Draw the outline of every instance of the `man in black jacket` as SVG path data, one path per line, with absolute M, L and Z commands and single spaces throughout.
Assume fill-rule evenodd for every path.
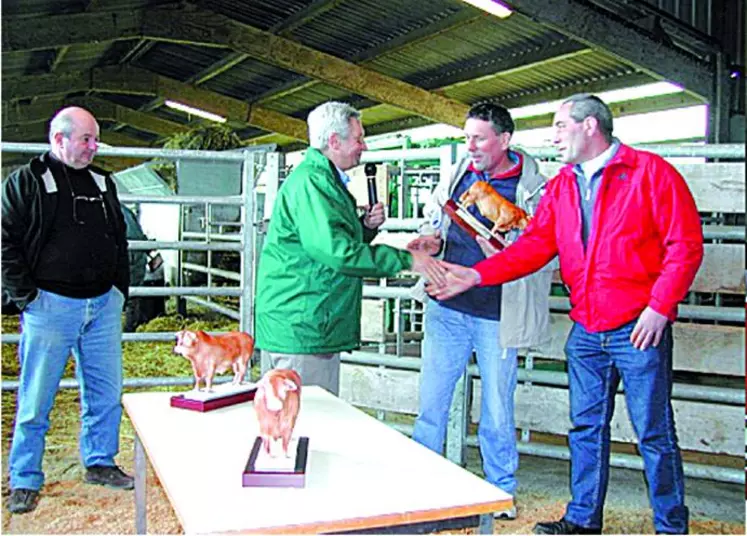
M 114 458 L 118 454 L 122 385 L 121 314 L 129 286 L 128 256 L 125 226 L 113 181 L 106 173 L 90 165 L 98 148 L 99 127 L 94 117 L 83 108 L 69 107 L 58 112 L 51 121 L 49 137 L 51 151 L 35 158 L 9 176 L 3 185 L 2 210 L 2 274 L 3 304 L 12 303 L 21 311 L 20 370 L 16 419 L 9 460 L 11 494 L 7 507 L 13 514 L 34 510 L 43 481 L 42 460 L 50 413 L 70 352 L 74 355 L 80 384 L 81 414 L 80 449 L 88 483 L 132 490 L 134 480 L 115 465 Z

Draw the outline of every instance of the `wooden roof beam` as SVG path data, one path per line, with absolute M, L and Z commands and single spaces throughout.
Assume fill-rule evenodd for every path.
M 629 73 L 595 79 L 578 80 L 570 84 L 547 88 L 541 88 L 536 90 L 524 91 L 504 96 L 498 99 L 491 100 L 497 102 L 508 108 L 525 106 L 563 99 L 580 92 L 596 94 L 608 91 L 633 87 L 653 82 L 649 74 L 632 71 Z
M 2 46 L 3 52 L 8 52 L 24 50 L 29 51 L 56 48 L 85 43 L 96 43 L 117 40 L 137 38 L 142 36 L 143 19 L 146 12 L 141 10 L 124 10 L 105 12 L 91 12 L 44 17 L 43 30 L 31 31 L 28 17 L 3 17 Z
M 13 142 L 33 142 L 46 143 L 48 140 L 48 128 L 46 124 L 42 123 L 36 123 L 32 124 L 7 126 L 2 126 L 2 136 L 4 141 Z M 150 147 L 148 142 L 117 132 L 101 130 L 101 141 L 114 146 Z
M 510 4 L 518 13 L 594 48 L 602 49 L 607 53 L 659 79 L 667 80 L 682 86 L 690 93 L 712 102 L 714 95 L 715 68 L 661 41 L 658 41 L 645 32 L 630 25 L 612 15 L 593 8 L 577 0 L 510 0 Z
M 98 12 L 48 17 L 47 24 L 51 32 L 28 32 L 27 22 L 16 17 L 4 22 L 2 42 L 5 51 L 26 50 L 60 47 L 80 43 L 144 37 L 167 41 L 229 48 L 265 62 L 311 77 L 383 103 L 387 103 L 439 122 L 456 125 L 461 123 L 468 107 L 463 103 L 437 95 L 422 89 L 273 34 L 241 23 L 209 11 L 159 8 L 139 11 Z
M 155 9 L 149 11 L 143 26 L 145 36 L 166 41 L 196 43 L 208 46 L 225 46 L 260 60 L 322 81 L 383 103 L 390 104 L 436 121 L 454 125 L 462 123 L 468 106 L 463 103 L 437 95 L 417 87 L 273 34 L 238 22 L 218 14 L 202 11 L 171 13 Z
M 125 66 L 94 69 L 89 71 L 60 73 L 59 75 L 39 75 L 9 78 L 3 80 L 3 96 L 8 99 L 18 99 L 41 95 L 63 95 L 75 92 L 92 91 L 129 94 L 154 95 L 184 103 L 225 117 L 229 120 L 244 125 L 248 124 L 266 130 L 286 135 L 302 141 L 308 141 L 306 122 L 223 95 L 202 89 L 138 68 Z
M 400 36 L 371 49 L 366 50 L 349 60 L 361 66 L 371 65 L 379 56 L 389 53 L 399 52 L 439 35 L 455 30 L 486 16 L 484 12 L 471 9 L 465 3 L 464 8 L 449 16 Z M 316 80 L 293 80 L 277 88 L 271 89 L 256 98 L 256 102 L 264 104 L 287 96 L 299 91 L 308 89 L 322 83 Z
M 686 93 L 671 94 L 611 103 L 609 106 L 615 118 L 644 113 L 669 110 L 702 104 L 702 99 Z M 366 127 L 366 135 L 373 136 L 394 131 L 424 126 L 429 123 L 419 116 L 410 116 L 375 124 Z M 515 130 L 519 131 L 551 127 L 554 112 L 535 116 L 514 118 Z M 272 140 L 265 135 L 264 140 L 277 142 L 283 146 L 282 140 Z M 251 143 L 260 143 L 260 137 L 251 139 Z
M 494 52 L 489 55 L 466 62 L 461 62 L 461 66 L 447 72 L 434 73 L 424 76 L 418 80 L 419 85 L 440 93 L 447 89 L 454 88 L 477 81 L 482 81 L 509 76 L 518 72 L 540 69 L 545 65 L 581 56 L 590 53 L 592 49 L 569 39 L 549 44 L 516 50 L 505 50 Z
M 90 110 L 97 119 L 125 123 L 136 129 L 162 136 L 169 136 L 177 132 L 183 132 L 189 130 L 190 126 L 159 118 L 153 115 L 128 108 L 94 96 L 89 96 L 80 98 L 37 101 L 28 105 L 11 104 L 2 106 L 3 125 L 14 125 L 48 121 L 55 112 L 64 106 L 80 106 Z
M 651 82 L 650 75 L 642 73 L 632 72 L 623 75 L 597 80 L 586 80 L 570 85 L 511 95 L 498 99 L 490 100 L 510 108 L 532 105 L 565 98 L 575 93 L 582 92 L 597 93 L 630 87 Z M 406 116 L 393 120 L 372 124 L 366 123 L 366 112 L 386 105 L 376 105 L 362 110 L 364 123 L 367 136 L 372 136 L 382 134 L 396 130 L 409 129 L 432 124 L 433 122 L 418 116 Z M 275 142 L 282 146 L 287 145 L 287 141 L 280 138 L 274 138 L 269 135 L 262 135 L 250 139 L 249 143 Z M 522 124 L 517 120 L 517 130 L 531 126 Z M 692 101 L 698 101 L 698 97 L 692 97 Z
M 336 7 L 343 0 L 314 0 L 312 3 L 272 26 L 268 31 L 277 35 L 286 36 L 299 26 Z M 207 67 L 188 80 L 188 82 L 199 85 L 221 74 L 227 70 L 249 58 L 249 55 L 241 52 L 232 52 L 231 54 Z M 198 2 L 201 4 L 209 7 L 209 2 Z
M 701 99 L 684 92 L 670 94 L 610 103 L 609 107 L 615 118 L 638 114 L 675 109 L 703 104 Z M 550 127 L 554 116 L 554 112 L 537 116 L 515 119 L 516 131 Z

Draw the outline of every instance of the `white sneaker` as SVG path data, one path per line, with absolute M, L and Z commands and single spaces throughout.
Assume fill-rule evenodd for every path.
M 515 520 L 517 517 L 517 510 L 515 506 L 511 506 L 510 508 L 504 510 L 498 511 L 494 513 L 494 519 L 499 520 Z

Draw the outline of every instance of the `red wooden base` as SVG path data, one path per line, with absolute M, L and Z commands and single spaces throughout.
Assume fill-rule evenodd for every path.
M 185 409 L 201 412 L 206 412 L 228 406 L 253 400 L 256 393 L 256 387 L 250 390 L 204 401 L 200 400 L 190 399 L 183 394 L 172 396 L 170 400 L 171 407 L 175 407 Z
M 449 199 L 445 204 L 443 208 L 445 213 L 448 214 L 452 221 L 468 233 L 473 239 L 479 235 L 486 239 L 497 249 L 501 250 L 506 246 L 505 242 L 494 235 L 480 222 L 469 213 L 464 217 L 461 216 L 463 210 L 453 200 Z

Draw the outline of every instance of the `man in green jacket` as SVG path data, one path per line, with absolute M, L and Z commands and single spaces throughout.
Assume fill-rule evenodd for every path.
M 303 162 L 289 175 L 280 188 L 259 262 L 255 311 L 255 342 L 262 351 L 262 372 L 275 368 L 292 368 L 300 374 L 305 385 L 318 385 L 337 395 L 339 391 L 340 352 L 360 347 L 362 279 L 393 276 L 404 269 L 419 272 L 432 280 L 441 281 L 443 272 L 437 262 L 427 254 L 419 252 L 411 253 L 384 245 L 370 245 L 385 217 L 383 204 L 366 207 L 363 217 L 358 218 L 356 203 L 346 186 L 350 180 L 345 171 L 357 166 L 366 147 L 359 112 L 348 104 L 328 101 L 314 109 L 308 116 L 310 146 Z

